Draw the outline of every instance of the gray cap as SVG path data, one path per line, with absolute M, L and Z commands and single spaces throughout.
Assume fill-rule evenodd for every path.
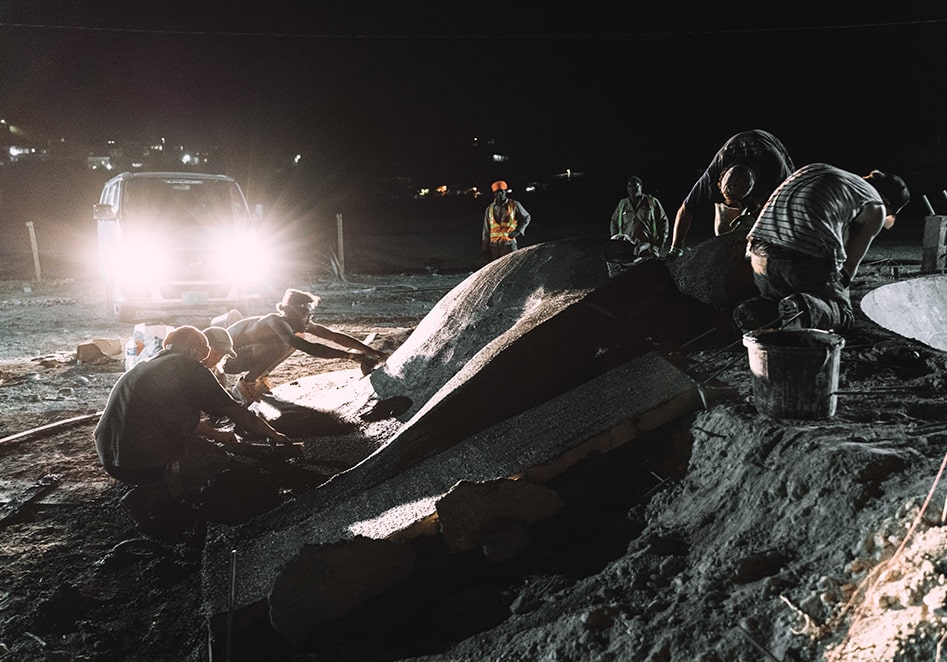
M 226 328 L 221 327 L 214 326 L 205 328 L 203 332 L 207 339 L 211 349 L 215 350 L 226 356 L 236 357 L 236 352 L 234 351 L 232 338 Z

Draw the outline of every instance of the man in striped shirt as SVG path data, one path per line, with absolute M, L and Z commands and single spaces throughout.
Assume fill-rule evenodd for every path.
M 881 230 L 893 227 L 898 213 L 910 199 L 909 191 L 901 177 L 876 170 L 863 177 L 826 164 L 816 163 L 799 168 L 776 189 L 765 205 L 747 237 L 747 253 L 761 297 L 741 303 L 734 311 L 734 321 L 743 333 L 759 328 L 778 325 L 782 328 L 815 328 L 842 331 L 849 329 L 854 321 L 849 285 L 872 242 Z

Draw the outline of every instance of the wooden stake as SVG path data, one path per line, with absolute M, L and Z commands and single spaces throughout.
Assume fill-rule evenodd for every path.
M 343 222 L 341 213 L 336 213 L 338 244 L 338 257 L 340 269 L 341 280 L 345 281 L 345 260 L 344 253 L 343 230 Z
M 27 221 L 26 225 L 28 229 L 30 237 L 36 280 L 41 282 L 42 278 L 39 258 L 38 247 L 34 226 L 32 221 Z

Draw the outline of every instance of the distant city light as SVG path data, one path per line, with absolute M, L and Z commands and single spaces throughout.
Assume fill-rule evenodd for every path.
M 294 165 L 298 165 L 300 162 L 302 157 L 301 154 L 296 154 L 293 160 Z
M 508 156 L 494 153 L 492 156 L 492 161 L 496 163 L 506 162 L 510 159 Z
M 182 155 L 181 160 L 183 164 L 195 164 L 199 162 L 199 159 L 187 153 Z

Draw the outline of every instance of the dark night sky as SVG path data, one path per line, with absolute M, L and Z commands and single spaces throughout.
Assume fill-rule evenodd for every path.
M 348 167 L 418 175 L 448 170 L 474 137 L 493 138 L 535 169 L 636 172 L 691 181 L 727 136 L 752 127 L 768 128 L 783 139 L 799 163 L 826 161 L 855 170 L 876 166 L 908 167 L 904 148 L 940 143 L 945 133 L 943 62 L 947 53 L 947 9 L 902 12 L 841 9 L 826 3 L 797 3 L 740 13 L 734 4 L 700 5 L 698 12 L 675 2 L 610 16 L 589 6 L 530 10 L 497 4 L 445 14 L 445 3 L 350 4 L 343 10 L 300 3 L 262 3 L 266 15 L 216 3 L 153 3 L 128 15 L 119 3 L 0 0 L 0 116 L 77 139 L 138 138 L 147 135 L 241 146 L 272 144 L 328 162 L 350 161 Z

